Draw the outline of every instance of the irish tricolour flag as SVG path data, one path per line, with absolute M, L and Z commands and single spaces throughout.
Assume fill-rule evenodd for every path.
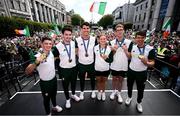
M 163 32 L 163 39 L 167 39 L 170 34 L 171 22 L 171 18 L 168 18 L 164 24 L 163 25 L 162 30 L 166 30 Z
M 93 2 L 93 3 L 90 8 L 90 12 L 96 12 L 101 15 L 103 15 L 104 14 L 107 2 Z
M 27 26 L 22 30 L 15 29 L 16 34 L 21 35 L 30 36 L 30 34 L 28 26 Z
M 163 25 L 162 29 L 166 31 L 170 32 L 171 22 L 171 18 L 168 18 L 167 20 Z
M 48 35 L 48 36 L 52 38 L 56 38 L 57 36 L 54 31 L 50 31 Z

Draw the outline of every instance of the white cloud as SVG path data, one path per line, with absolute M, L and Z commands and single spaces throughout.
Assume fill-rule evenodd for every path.
M 70 11 L 71 9 L 75 9 L 74 10 L 76 14 L 80 14 L 80 15 L 84 20 L 89 22 L 89 20 L 90 22 L 92 18 L 92 14 L 89 10 L 90 7 L 94 1 L 99 1 L 99 2 L 104 1 L 108 2 L 107 3 L 106 9 L 104 14 L 111 14 L 113 10 L 114 10 L 119 6 L 121 6 L 125 4 L 126 2 L 127 4 L 129 0 L 58 0 L 60 1 L 65 5 L 66 9 L 66 11 Z M 102 16 L 96 13 L 93 13 L 93 21 L 95 22 L 99 21 L 99 20 Z M 134 0 L 130 0 L 131 3 L 133 3 L 136 1 Z

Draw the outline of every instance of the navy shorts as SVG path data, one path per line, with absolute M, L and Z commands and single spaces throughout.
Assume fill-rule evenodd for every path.
M 108 77 L 110 73 L 109 69 L 108 71 L 95 71 L 95 76 L 101 76 Z
M 119 71 L 111 70 L 111 75 L 114 76 L 120 76 L 125 78 L 126 72 L 128 71 Z

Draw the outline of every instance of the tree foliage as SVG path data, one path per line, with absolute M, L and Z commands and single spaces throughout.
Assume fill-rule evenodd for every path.
M 1 31 L 0 37 L 11 37 L 16 35 L 15 31 L 13 30 L 18 29 L 24 29 L 26 25 L 30 28 L 29 29 L 31 35 L 35 33 L 35 32 L 48 31 L 49 29 L 53 29 L 53 25 L 48 23 L 42 23 L 33 21 L 25 20 L 21 18 L 11 17 L 12 18 L 0 16 L 0 33 Z M 61 27 L 62 26 L 58 25 L 58 28 L 61 29 Z
M 131 23 L 125 23 L 124 26 L 125 30 L 132 29 L 133 24 Z
M 80 26 L 84 21 L 84 19 L 78 14 L 74 14 L 71 18 L 71 24 L 74 26 Z
M 105 30 L 107 27 L 108 26 L 113 25 L 113 16 L 109 14 L 108 15 L 104 15 L 98 22 L 98 25 L 103 27 Z

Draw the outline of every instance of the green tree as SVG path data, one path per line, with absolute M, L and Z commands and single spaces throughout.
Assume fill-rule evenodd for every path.
M 113 16 L 109 14 L 106 15 L 105 15 L 98 21 L 98 25 L 101 26 L 105 29 L 107 29 L 107 26 L 112 26 L 113 24 Z
M 124 26 L 125 30 L 132 29 L 132 25 L 134 24 L 131 23 L 125 23 Z
M 84 19 L 78 14 L 74 14 L 71 18 L 71 24 L 74 26 L 80 26 L 84 21 Z

